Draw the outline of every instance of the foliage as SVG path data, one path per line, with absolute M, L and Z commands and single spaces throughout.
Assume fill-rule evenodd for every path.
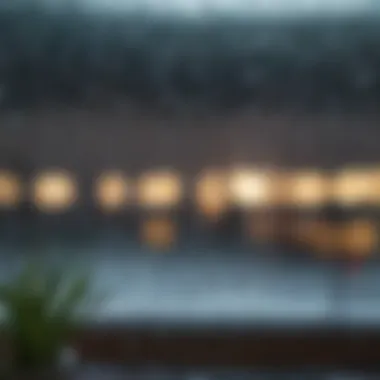
M 39 368 L 54 366 L 58 358 L 63 345 L 65 344 L 77 322 L 78 313 L 89 292 L 89 282 L 87 276 L 75 276 L 67 270 L 60 268 L 46 268 L 37 263 L 29 263 L 24 267 L 19 275 L 11 281 L 0 286 L 0 303 L 3 307 L 5 312 L 4 327 L 11 340 L 14 367 L 24 369 Z

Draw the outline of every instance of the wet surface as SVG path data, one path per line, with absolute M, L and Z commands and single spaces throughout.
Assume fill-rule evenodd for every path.
M 214 248 L 201 244 L 185 247 L 166 253 L 152 252 L 124 239 L 102 237 L 79 244 L 50 244 L 45 250 L 48 259 L 92 271 L 95 289 L 107 293 L 107 302 L 95 311 L 87 310 L 87 317 L 97 321 L 133 321 L 189 323 L 238 324 L 261 322 L 277 324 L 327 324 L 332 322 L 353 325 L 364 325 L 377 324 L 380 320 L 380 279 L 378 275 L 380 267 L 376 262 L 365 263 L 354 270 L 344 266 L 333 266 L 331 262 L 293 258 L 285 252 L 279 253 L 268 247 L 258 247 L 253 250 L 233 250 L 227 247 Z M 0 250 L 0 279 L 9 278 L 32 253 L 4 246 Z

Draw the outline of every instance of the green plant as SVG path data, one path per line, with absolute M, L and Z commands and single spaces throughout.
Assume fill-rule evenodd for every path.
M 57 363 L 62 347 L 66 344 L 78 321 L 78 313 L 89 294 L 89 276 L 75 275 L 72 271 L 57 267 L 45 266 L 38 262 L 26 264 L 22 269 L 20 274 L 9 282 L 0 285 L 0 304 L 4 310 L 3 330 L 10 339 L 12 356 L 12 367 L 19 370 L 40 369 L 54 367 Z

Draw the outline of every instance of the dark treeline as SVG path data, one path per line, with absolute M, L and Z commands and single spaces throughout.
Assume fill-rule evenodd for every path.
M 198 107 L 227 109 L 252 103 L 272 107 L 303 107 L 349 109 L 376 106 L 380 98 L 380 24 L 378 19 L 357 18 L 292 20 L 229 19 L 197 20 L 152 18 L 134 15 L 102 15 L 71 11 L 54 11 L 34 7 L 22 9 L 0 9 L 0 78 L 3 108 L 32 106 L 42 102 L 76 103 L 98 101 L 107 102 L 121 95 L 142 104 L 175 107 L 183 105 Z

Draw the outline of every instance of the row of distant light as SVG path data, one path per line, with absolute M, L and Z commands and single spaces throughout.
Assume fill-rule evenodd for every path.
M 317 170 L 308 170 L 296 172 L 282 172 L 246 167 L 240 167 L 229 170 L 206 170 L 197 177 L 192 194 L 196 204 L 203 213 L 209 215 L 219 215 L 231 205 L 246 209 L 284 205 L 292 205 L 296 207 L 307 208 L 319 207 L 331 201 L 346 207 L 365 205 L 380 205 L 380 168 L 347 168 L 332 176 Z M 128 205 L 135 203 L 149 209 L 169 209 L 178 205 L 185 194 L 185 186 L 180 174 L 171 170 L 158 170 L 144 173 L 134 181 L 127 177 L 123 172 L 115 170 L 102 173 L 95 179 L 93 189 L 94 200 L 101 209 L 108 212 L 117 211 Z M 2 208 L 15 206 L 27 196 L 43 212 L 61 212 L 74 205 L 80 195 L 79 186 L 74 174 L 59 169 L 41 172 L 35 176 L 29 189 L 24 190 L 17 174 L 7 170 L 0 170 L 0 204 Z

